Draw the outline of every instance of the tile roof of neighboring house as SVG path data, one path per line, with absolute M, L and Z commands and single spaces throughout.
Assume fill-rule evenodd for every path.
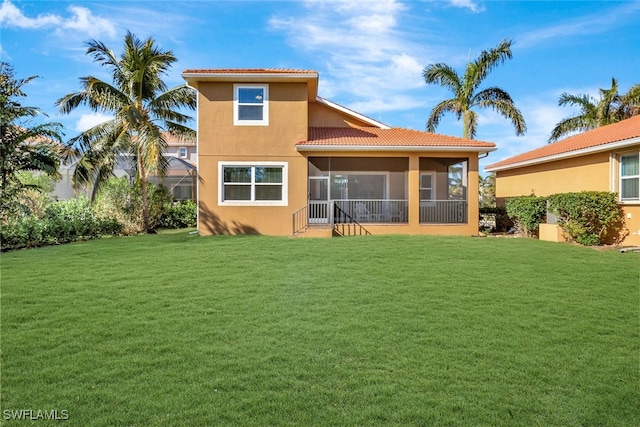
M 617 123 L 601 127 L 579 134 L 564 139 L 518 155 L 487 166 L 485 170 L 490 171 L 506 169 L 565 158 L 597 151 L 605 151 L 616 146 L 620 142 L 632 139 L 639 139 L 631 142 L 640 144 L 640 116 L 636 116 Z
M 183 71 L 183 74 L 253 74 L 317 74 L 317 71 L 311 70 L 290 69 L 268 68 L 256 68 L 252 69 L 188 69 Z
M 474 140 L 401 128 L 392 128 L 386 129 L 374 127 L 310 127 L 308 141 L 300 141 L 296 145 L 299 150 L 336 149 L 404 149 L 432 150 L 441 149 L 479 151 L 492 151 L 496 148 L 494 143 Z

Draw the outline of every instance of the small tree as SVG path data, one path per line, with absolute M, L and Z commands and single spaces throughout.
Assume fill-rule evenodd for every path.
M 28 171 L 40 172 L 52 176 L 57 176 L 59 163 L 57 152 L 61 144 L 61 124 L 55 123 L 32 124 L 35 117 L 45 114 L 35 107 L 23 106 L 19 99 L 26 97 L 23 87 L 38 76 L 32 76 L 16 80 L 13 67 L 5 62 L 0 62 L 0 218 L 3 222 L 10 216 L 22 211 L 29 211 L 28 206 L 20 202 L 20 197 L 23 192 L 29 189 L 40 189 L 36 184 L 27 182 L 21 179 L 21 172 Z

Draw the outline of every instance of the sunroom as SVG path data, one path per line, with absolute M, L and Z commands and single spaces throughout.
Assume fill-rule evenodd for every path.
M 395 224 L 400 225 L 409 223 L 409 200 L 419 201 L 419 224 L 465 224 L 468 220 L 467 184 L 468 180 L 468 159 L 456 157 L 419 157 L 419 172 L 416 185 L 410 186 L 410 165 L 410 157 L 393 157 L 308 157 L 308 175 L 309 201 L 308 212 L 310 224 L 338 223 L 342 221 L 356 221 L 362 224 Z M 410 197 L 409 188 L 416 188 L 418 193 Z

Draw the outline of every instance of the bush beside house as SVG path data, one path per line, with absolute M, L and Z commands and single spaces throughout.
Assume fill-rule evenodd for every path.
M 624 236 L 624 215 L 618 201 L 617 193 L 608 192 L 584 191 L 585 192 L 556 194 L 548 197 L 549 203 L 549 210 L 558 217 L 558 223 L 566 239 L 585 245 L 596 245 L 620 242 Z
M 509 198 L 506 202 L 507 213 L 514 222 L 519 230 L 528 236 L 533 237 L 537 235 L 540 223 L 546 220 L 547 211 L 556 216 L 558 225 L 567 240 L 584 245 L 598 245 L 621 242 L 625 235 L 625 222 L 623 213 L 618 201 L 618 193 L 593 191 L 555 194 L 547 197 L 526 196 Z
M 545 197 L 536 197 L 535 195 L 515 197 L 506 200 L 506 210 L 508 215 L 512 220 L 517 230 L 530 237 L 537 236 L 539 224 L 545 220 L 546 214 L 546 207 L 547 203 Z

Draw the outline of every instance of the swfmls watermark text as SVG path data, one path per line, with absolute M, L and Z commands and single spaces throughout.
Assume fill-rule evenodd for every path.
M 46 420 L 65 420 L 69 419 L 69 410 L 59 410 L 55 409 L 47 410 L 21 409 L 14 410 L 6 409 L 2 411 L 3 420 L 27 420 L 31 421 Z

